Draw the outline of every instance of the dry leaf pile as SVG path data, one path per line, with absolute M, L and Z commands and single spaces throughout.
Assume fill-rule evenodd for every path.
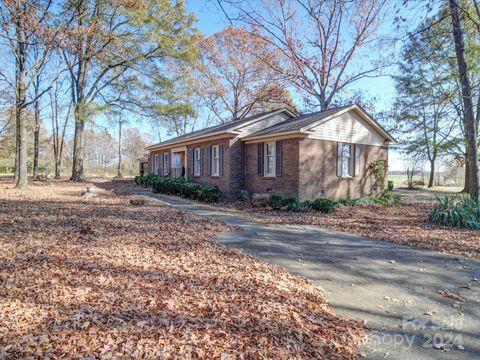
M 462 255 L 467 257 L 480 259 L 480 231 L 476 230 L 457 229 L 435 225 L 428 222 L 428 217 L 434 203 L 431 199 L 426 200 L 412 196 L 406 199 L 399 205 L 394 206 L 386 205 L 381 205 L 346 207 L 335 209 L 334 213 L 326 215 L 314 212 L 296 213 L 263 210 L 256 208 L 250 208 L 236 202 L 230 202 L 222 205 L 245 213 L 267 223 L 278 224 L 315 225 L 381 240 L 385 240 L 443 252 Z
M 131 196 L 119 196 L 104 187 L 98 191 L 98 196 L 86 199 L 80 196 L 85 186 L 63 182 L 53 182 L 50 186 L 35 187 L 22 191 L 12 190 L 4 182 L 0 184 L 0 358 L 158 358 L 255 359 L 270 358 L 287 359 L 304 358 L 347 359 L 355 357 L 364 333 L 359 324 L 336 316 L 317 288 L 311 282 L 291 275 L 284 270 L 237 251 L 220 246 L 210 239 L 219 231 L 230 231 L 228 227 L 170 207 L 164 207 L 153 199 L 134 206 L 130 205 Z

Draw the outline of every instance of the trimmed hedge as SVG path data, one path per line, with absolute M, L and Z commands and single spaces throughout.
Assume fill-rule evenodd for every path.
M 153 192 L 179 196 L 186 198 L 207 202 L 217 202 L 223 195 L 220 189 L 216 186 L 210 186 L 188 181 L 184 177 L 174 178 L 167 176 L 158 176 L 154 174 L 148 174 L 142 177 L 138 175 L 135 179 L 136 183 L 147 187 L 151 187 Z

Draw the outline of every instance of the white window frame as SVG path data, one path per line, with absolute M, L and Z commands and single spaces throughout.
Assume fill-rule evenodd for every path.
M 211 148 L 211 172 L 212 176 L 220 176 L 220 162 L 219 145 L 213 145 Z
M 201 148 L 194 148 L 194 176 L 199 176 L 202 174 L 200 173 L 201 167 L 201 160 L 202 162 L 201 155 Z
M 276 175 L 276 142 L 267 142 L 265 143 L 264 144 L 264 176 L 267 177 L 275 177 Z M 269 161 L 271 161 L 271 168 L 269 172 L 269 169 Z M 271 151 L 269 154 L 268 149 L 271 144 Z
M 353 172 L 354 168 L 353 163 L 353 154 L 354 148 L 353 144 L 345 143 L 344 144 L 343 142 L 341 152 L 342 150 L 342 177 L 353 177 Z M 344 172 L 346 164 L 348 166 L 347 169 L 348 169 L 347 173 Z M 348 156 L 346 156 L 346 154 L 345 150 L 348 146 Z
M 168 153 L 163 153 L 163 175 L 168 175 L 169 171 L 169 164 L 168 157 Z

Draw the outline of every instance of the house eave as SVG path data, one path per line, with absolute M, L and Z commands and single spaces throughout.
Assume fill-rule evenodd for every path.
M 246 144 L 248 144 L 257 143 L 261 141 L 276 140 L 280 140 L 292 138 L 305 138 L 309 135 L 307 133 L 296 130 L 297 131 L 280 132 L 278 133 L 268 134 L 257 136 L 246 137 L 242 139 Z
M 196 143 L 209 141 L 224 138 L 233 138 L 238 136 L 238 132 L 232 131 L 228 131 L 226 132 L 222 132 L 199 136 L 183 140 L 162 145 L 162 143 L 146 147 L 145 149 L 150 151 L 150 152 L 159 150 L 170 149 L 173 147 L 177 147 L 190 145 Z

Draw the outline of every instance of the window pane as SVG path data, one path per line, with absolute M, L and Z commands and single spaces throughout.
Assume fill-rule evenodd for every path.
M 267 143 L 266 151 L 266 155 L 272 155 L 273 153 L 273 144 L 271 143 Z
M 273 172 L 273 158 L 272 156 L 268 156 L 267 159 L 267 168 L 266 170 L 267 174 L 272 174 Z
M 349 144 L 344 144 L 342 150 L 342 175 L 345 176 L 350 176 L 352 175 L 351 170 L 351 145 Z

